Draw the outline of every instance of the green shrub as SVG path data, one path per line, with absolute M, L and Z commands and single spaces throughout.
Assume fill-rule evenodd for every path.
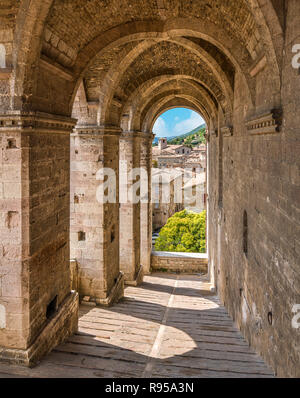
M 159 251 L 176 252 L 183 252 L 206 253 L 206 210 L 199 214 L 184 210 L 183 211 L 176 213 L 171 217 L 168 220 L 166 224 L 161 230 L 155 244 L 155 250 Z

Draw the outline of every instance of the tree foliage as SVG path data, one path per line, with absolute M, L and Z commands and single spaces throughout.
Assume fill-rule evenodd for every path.
M 170 140 L 168 140 L 168 144 L 171 145 L 180 145 L 184 144 L 188 146 L 193 147 L 206 142 L 205 135 L 205 127 L 201 126 L 200 127 L 196 129 L 191 132 L 181 135 Z
M 176 213 L 171 217 L 168 220 L 166 224 L 161 230 L 155 244 L 155 250 L 159 251 L 176 252 L 183 252 L 206 253 L 206 211 L 204 211 L 199 214 L 185 210 L 183 211 Z

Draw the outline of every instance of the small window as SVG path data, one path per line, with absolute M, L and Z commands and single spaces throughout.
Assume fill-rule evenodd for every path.
M 248 212 L 244 211 L 243 218 L 243 251 L 246 256 L 248 255 L 248 218 L 247 213 Z
M 86 232 L 80 231 L 78 233 L 78 241 L 85 241 L 86 238 L 85 233 Z

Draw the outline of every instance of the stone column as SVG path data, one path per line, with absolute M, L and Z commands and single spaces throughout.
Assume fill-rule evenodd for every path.
M 122 192 L 120 202 L 120 270 L 124 272 L 125 284 L 136 286 L 142 282 L 143 276 L 143 271 L 140 262 L 140 212 L 141 212 L 139 196 L 140 194 L 139 190 L 134 189 L 134 185 L 141 177 L 132 175 L 132 171 L 136 168 L 139 173 L 140 163 L 140 153 L 141 139 L 139 133 L 131 132 L 127 132 L 121 134 L 120 141 L 120 189 Z
M 147 203 L 141 203 L 141 263 L 143 267 L 144 274 L 149 274 L 151 265 L 152 239 L 152 209 L 151 192 L 151 188 L 152 180 L 151 182 L 152 159 L 152 143 L 154 138 L 154 134 L 150 133 L 141 133 L 141 149 L 140 166 L 144 168 L 147 172 L 148 178 L 148 199 Z
M 0 115 L 0 234 L 0 359 L 8 360 L 20 364 L 31 365 L 76 330 L 78 323 L 78 294 L 70 291 L 69 240 L 70 210 L 69 206 L 70 178 L 69 166 L 70 162 L 70 133 L 76 121 L 72 119 L 43 113 L 16 111 Z
M 71 137 L 71 258 L 76 259 L 78 265 L 79 275 L 78 281 L 80 298 L 86 301 L 102 305 L 110 305 L 123 296 L 124 286 L 124 277 L 119 268 L 119 143 L 120 129 L 113 127 L 85 126 L 77 126 Z M 110 173 L 108 178 L 102 175 L 105 168 Z M 101 196 L 110 196 L 108 202 L 102 200 Z

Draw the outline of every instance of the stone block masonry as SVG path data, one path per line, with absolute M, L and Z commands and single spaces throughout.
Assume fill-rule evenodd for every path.
M 208 270 L 208 260 L 206 254 L 190 253 L 182 253 L 160 252 L 152 252 L 151 259 L 151 269 L 153 272 L 158 271 L 168 272 L 185 273 L 200 273 L 207 274 Z
M 0 304 L 2 308 L 2 317 L 0 333 L 0 345 L 11 351 L 2 352 L 0 356 L 28 364 L 37 359 L 76 328 L 78 301 L 74 294 L 70 297 L 69 238 L 69 182 L 70 178 L 69 167 L 70 132 L 75 123 L 73 119 L 44 114 L 15 112 L 8 114 L 0 115 L 0 136 L 1 148 L 0 171 L 1 176 L 0 205 Z M 48 335 L 44 333 L 45 328 L 49 328 L 50 317 L 61 326 Z M 17 355 L 13 350 L 19 350 Z
M 77 260 L 79 273 L 78 282 L 78 289 L 80 297 L 89 296 L 91 301 L 106 304 L 112 290 L 120 277 L 119 264 L 119 214 L 118 191 L 119 161 L 119 138 L 120 130 L 98 128 L 97 126 L 85 128 L 81 127 L 75 130 L 71 138 L 71 195 L 70 199 L 71 213 L 71 229 L 70 233 L 71 251 L 71 257 Z M 97 171 L 106 167 L 115 171 L 117 188 L 116 197 L 116 203 L 100 203 L 97 199 L 97 189 L 102 186 L 102 181 L 97 178 Z M 118 291 L 118 297 L 123 296 Z

